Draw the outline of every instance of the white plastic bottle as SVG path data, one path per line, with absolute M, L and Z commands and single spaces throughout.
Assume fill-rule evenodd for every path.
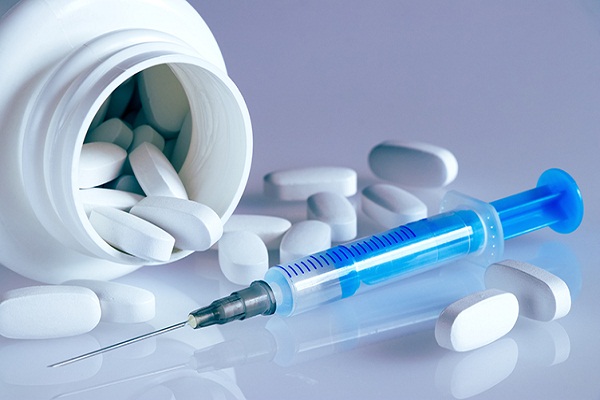
M 118 86 L 140 71 L 161 64 L 169 65 L 181 83 L 188 97 L 194 127 L 188 156 L 180 174 L 190 198 L 208 205 L 225 221 L 237 206 L 248 179 L 252 149 L 252 136 L 249 116 L 243 97 L 227 75 L 221 53 L 211 32 L 197 12 L 185 0 L 20 0 L 5 13 L 0 21 L 0 145 L 0 263 L 24 276 L 44 282 L 57 283 L 73 279 L 112 279 L 131 272 L 147 262 L 116 250 L 103 241 L 91 226 L 77 195 L 77 166 L 86 131 L 101 105 Z M 190 253 L 175 251 L 170 261 L 180 259 Z

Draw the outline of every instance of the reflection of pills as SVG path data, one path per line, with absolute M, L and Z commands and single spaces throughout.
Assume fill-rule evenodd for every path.
M 518 317 L 519 305 L 515 295 L 495 289 L 488 289 L 465 297 L 451 304 L 440 314 L 435 327 L 435 339 L 441 347 L 460 352 L 472 350 L 491 343 L 507 334 L 514 326 Z
M 514 293 L 519 301 L 521 315 L 533 319 L 543 321 L 549 321 L 563 317 L 570 311 L 571 299 L 569 288 L 562 279 L 545 270 L 528 263 L 512 260 L 507 260 L 490 265 L 487 269 L 485 275 L 485 283 L 487 288 L 495 288 Z

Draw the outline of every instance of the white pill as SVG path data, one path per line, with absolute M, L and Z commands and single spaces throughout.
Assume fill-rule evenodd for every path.
M 111 99 L 106 115 L 107 118 L 121 118 L 125 112 L 133 96 L 135 89 L 136 79 L 132 78 L 129 78 L 116 89 L 111 95 Z
M 259 236 L 251 232 L 245 231 L 225 233 L 219 242 L 218 255 L 219 264 L 222 272 L 227 279 L 231 282 L 240 285 L 248 285 L 255 280 L 262 279 L 268 268 L 268 252 L 266 246 Z
M 191 114 L 192 113 L 188 113 L 184 120 L 181 130 L 176 140 L 172 153 L 170 157 L 170 161 L 176 170 L 179 171 L 183 165 L 188 154 L 190 146 L 193 130 L 193 120 Z
M 138 82 L 140 98 L 143 107 L 144 113 L 151 125 L 167 138 L 171 138 L 175 136 L 182 126 L 184 119 L 189 111 L 189 104 L 187 96 L 180 82 L 168 65 L 163 64 L 145 70 L 140 73 Z
M 283 200 L 304 200 L 316 193 L 327 191 L 339 193 L 345 196 L 353 196 L 357 191 L 357 175 L 355 171 L 349 168 L 337 167 L 310 167 L 306 168 L 294 169 L 271 172 L 264 177 L 264 193 L 268 196 Z
M 158 148 L 162 152 L 165 146 L 165 140 L 155 129 L 148 125 L 142 125 L 137 127 L 133 131 L 133 140 L 128 150 L 130 153 L 134 150 L 141 144 L 145 142 L 149 142 Z
M 504 336 L 515 326 L 519 313 L 519 304 L 514 294 L 494 289 L 488 289 L 465 297 L 453 303 L 443 310 L 436 323 L 435 330 L 435 337 L 438 344 L 442 347 L 459 352 L 469 351 L 486 345 Z
M 134 193 L 144 196 L 145 194 L 142 189 L 134 175 L 122 175 L 109 183 L 109 187 L 113 189 L 118 190 Z
M 88 217 L 92 210 L 99 207 L 109 207 L 119 209 L 124 211 L 128 211 L 144 197 L 135 193 L 112 189 L 102 188 L 91 188 L 89 189 L 80 189 L 79 191 L 81 202 L 83 203 L 85 211 Z
M 34 286 L 11 290 L 0 296 L 0 335 L 15 339 L 37 339 L 56 338 L 77 335 L 91 331 L 100 322 L 101 310 L 98 298 L 90 289 L 74 286 Z
M 150 222 L 166 231 L 175 238 L 175 247 L 184 250 L 203 251 L 209 248 L 220 239 L 223 233 L 223 226 L 220 218 L 215 211 L 206 205 L 189 200 L 171 197 L 151 196 L 145 198 L 132 208 L 130 213 Z
M 124 122 L 117 118 L 113 118 L 104 122 L 85 136 L 85 143 L 96 142 L 107 142 L 115 144 L 124 149 L 127 150 L 133 141 L 133 133 L 129 127 Z
M 281 241 L 280 250 L 280 263 L 286 264 L 302 257 L 327 249 L 331 247 L 331 229 L 329 225 L 321 221 L 315 220 L 308 220 L 296 223 L 286 232 Z
M 362 190 L 361 201 L 361 208 L 364 213 L 383 226 L 387 228 L 392 228 L 427 217 L 427 206 L 418 198 L 412 194 L 404 190 L 392 185 L 381 183 L 371 185 Z
M 161 196 L 174 197 L 186 199 L 188 198 L 186 190 L 176 171 L 161 151 L 153 145 L 146 142 L 138 146 L 129 156 L 129 160 L 135 176 L 143 190 L 147 196 Z
M 485 273 L 485 283 L 487 288 L 495 288 L 513 293 L 518 297 L 521 315 L 533 319 L 543 321 L 551 321 L 567 315 L 571 307 L 571 297 L 569 289 L 564 281 L 550 272 L 528 263 L 512 260 L 505 260 L 489 266 Z
M 87 188 L 99 186 L 109 182 L 119 176 L 127 156 L 126 151 L 115 144 L 102 142 L 96 142 L 92 143 L 85 143 L 82 147 L 79 164 L 78 180 L 80 188 Z
M 237 214 L 233 214 L 224 225 L 224 233 L 239 231 L 249 231 L 258 235 L 269 250 L 275 250 L 279 248 L 284 233 L 292 226 L 291 222 L 286 219 L 274 216 L 260 215 Z
M 458 171 L 458 164 L 454 155 L 446 149 L 427 143 L 413 142 L 386 141 L 373 148 L 369 155 L 369 165 L 373 173 L 379 178 L 402 185 L 418 187 L 442 187 L 450 183 L 456 178 Z
M 102 239 L 114 247 L 122 251 L 146 260 L 159 261 L 169 261 L 174 246 L 175 240 L 170 234 L 149 222 L 123 211 L 107 207 L 100 207 L 93 210 L 89 218 L 92 225 Z
M 321 192 L 310 196 L 307 200 L 307 215 L 308 219 L 312 219 L 319 220 L 328 224 L 331 229 L 331 240 L 335 242 L 349 241 L 357 236 L 357 219 L 356 212 L 349 200 L 340 194 L 331 192 Z
M 146 322 L 154 318 L 155 314 L 155 297 L 153 293 L 147 290 L 134 286 L 115 282 L 91 280 L 74 280 L 63 283 L 67 285 L 84 287 L 93 291 L 100 301 L 101 313 L 101 320 L 108 322 L 121 323 L 137 323 Z

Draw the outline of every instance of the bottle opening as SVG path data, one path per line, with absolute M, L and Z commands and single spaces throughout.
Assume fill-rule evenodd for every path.
M 252 143 L 249 120 L 243 99 L 231 81 L 213 66 L 187 62 L 168 62 L 148 66 L 138 71 L 133 70 L 120 76 L 108 85 L 117 88 L 105 91 L 88 111 L 85 121 L 92 121 L 81 128 L 79 154 L 74 157 L 73 190 L 76 207 L 82 228 L 104 256 L 114 261 L 129 264 L 148 264 L 157 263 L 130 254 L 107 243 L 90 223 L 89 217 L 93 207 L 106 206 L 128 211 L 139 196 L 147 195 L 139 183 L 128 159 L 128 155 L 143 143 L 149 143 L 159 149 L 183 184 L 189 199 L 209 206 L 225 221 L 229 218 L 240 199 L 248 177 L 251 159 Z M 191 252 L 174 249 L 170 261 L 180 259 Z M 114 191 L 126 192 L 129 196 L 119 196 Z

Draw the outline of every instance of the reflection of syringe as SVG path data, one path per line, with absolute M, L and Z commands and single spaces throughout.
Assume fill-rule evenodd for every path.
M 445 198 L 442 210 L 453 209 L 435 216 L 401 226 L 382 233 L 350 242 L 297 260 L 287 265 L 280 265 L 270 268 L 263 281 L 255 281 L 247 288 L 215 301 L 211 305 L 191 312 L 186 321 L 51 365 L 51 367 L 64 365 L 83 359 L 188 325 L 195 329 L 215 324 L 222 324 L 259 315 L 270 315 L 276 313 L 287 316 L 302 312 L 336 300 L 348 297 L 385 282 L 427 270 L 444 263 L 468 256 L 474 261 L 485 265 L 498 260 L 502 255 L 505 240 L 548 226 L 560 233 L 570 233 L 578 227 L 583 217 L 583 203 L 579 189 L 572 177 L 562 170 L 552 169 L 541 174 L 536 188 L 496 201 L 490 204 L 451 192 Z

